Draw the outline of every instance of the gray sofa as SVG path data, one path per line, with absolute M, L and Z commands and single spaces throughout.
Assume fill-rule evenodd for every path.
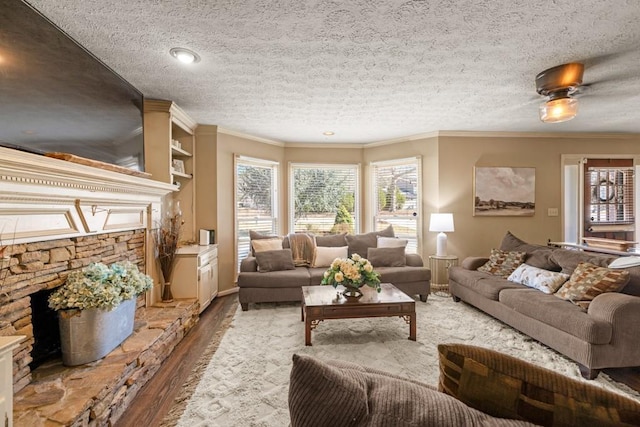
M 489 259 L 476 257 L 464 259 L 460 266 L 452 267 L 449 272 L 449 287 L 454 300 L 468 303 L 563 354 L 578 363 L 583 377 L 594 379 L 603 368 L 640 366 L 640 341 L 637 334 L 640 329 L 640 267 L 627 268 L 631 278 L 622 291 L 604 293 L 595 297 L 586 310 L 575 304 L 495 275 L 476 270 Z M 526 252 L 525 263 L 541 268 L 571 274 L 580 261 L 606 267 L 617 257 L 591 252 L 528 244 L 508 233 L 500 246 L 501 250 Z
M 301 286 L 319 285 L 327 268 L 298 267 L 288 270 L 263 272 L 259 271 L 256 257 L 251 255 L 241 261 L 240 271 L 237 282 L 239 289 L 239 301 L 243 310 L 248 310 L 250 303 L 301 301 Z M 373 263 L 375 271 L 380 273 L 382 282 L 390 283 L 410 296 L 419 295 L 421 301 L 425 302 L 430 292 L 430 282 L 431 272 L 423 263 L 421 256 L 416 254 L 405 254 L 404 266 L 386 267 L 378 267 Z M 349 246 L 349 256 L 353 250 L 366 254 L 366 247 L 375 247 L 376 235 L 393 237 L 393 230 L 388 231 L 367 233 L 354 236 L 348 236 L 344 234 L 322 237 L 318 236 L 316 240 L 317 246 Z M 283 239 L 283 248 L 289 248 L 287 237 Z

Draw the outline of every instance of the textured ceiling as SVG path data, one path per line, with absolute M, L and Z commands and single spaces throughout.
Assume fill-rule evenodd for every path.
M 562 0 L 533 2 L 529 0 L 222 0 L 154 0 L 29 0 L 31 4 L 150 98 L 172 99 L 199 123 L 211 124 L 260 137 L 287 142 L 321 142 L 362 143 L 393 139 L 434 131 L 612 132 L 640 133 L 640 2 L 636 0 Z M 585 62 L 584 83 L 592 84 L 580 99 L 580 112 L 574 120 L 557 124 L 542 124 L 538 118 L 538 105 L 542 99 L 535 92 L 534 76 L 544 69 L 569 61 Z M 171 47 L 185 47 L 198 52 L 202 61 L 186 67 L 168 55 Z M 328 130 L 336 132 L 331 138 L 321 134 Z

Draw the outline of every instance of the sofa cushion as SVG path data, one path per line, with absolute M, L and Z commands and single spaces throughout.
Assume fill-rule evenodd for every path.
M 449 270 L 449 278 L 463 286 L 481 295 L 486 298 L 497 301 L 500 293 L 504 289 L 518 289 L 524 290 L 529 289 L 523 285 L 515 283 L 503 278 L 475 270 L 467 270 L 459 266 L 452 266 Z
M 258 272 L 244 272 L 238 275 L 238 286 L 248 288 L 283 288 L 307 286 L 310 285 L 310 278 L 307 267 L 297 267 L 293 270 L 287 270 L 272 272 L 267 274 Z
M 599 294 L 607 292 L 619 292 L 629 282 L 630 273 L 626 270 L 618 270 L 605 268 L 581 261 L 576 267 L 568 281 L 556 292 L 555 296 L 564 300 L 567 300 L 586 309 L 591 301 Z
M 558 272 L 554 272 L 542 269 L 526 264 L 521 264 L 508 278 L 508 280 L 539 290 L 547 294 L 551 294 L 555 292 L 568 280 L 570 276 L 566 274 Z
M 314 285 L 320 285 L 322 280 L 324 277 L 324 272 L 328 269 L 323 267 L 316 268 L 310 267 L 312 268 L 308 268 L 308 272 L 310 279 L 310 280 L 309 284 L 313 286 Z
M 369 248 L 368 249 L 366 258 L 370 261 L 374 268 L 383 267 L 402 267 L 406 266 L 405 249 L 402 245 L 399 247 Z
M 314 255 L 313 260 L 311 266 L 315 268 L 329 267 L 333 261 L 337 258 L 347 258 L 348 254 L 348 246 L 343 246 L 341 247 L 316 247 L 314 251 Z
M 345 237 L 349 248 L 349 257 L 356 253 L 363 257 L 367 257 L 367 250 L 371 247 L 375 248 L 377 244 L 377 236 L 390 237 L 395 237 L 395 235 L 391 225 L 380 231 L 376 231 L 362 234 L 352 235 L 347 234 Z
M 563 249 L 554 249 L 552 256 L 552 260 L 561 267 L 561 271 L 566 274 L 572 274 L 575 269 L 580 262 L 586 262 L 601 267 L 607 267 L 615 257 L 608 255 L 599 254 L 587 252 Z
M 295 266 L 292 257 L 291 249 L 281 249 L 279 250 L 269 250 L 256 252 L 256 259 L 258 266 L 258 271 L 262 273 L 275 271 L 290 270 L 294 270 Z
M 384 427 L 435 426 L 487 425 L 496 426 L 517 426 L 530 424 L 516 421 L 495 418 L 469 407 L 452 397 L 438 391 L 429 385 L 353 364 L 340 361 L 332 361 L 324 362 L 310 356 L 294 354 L 290 378 L 288 398 L 291 427 L 357 426 Z
M 380 274 L 380 281 L 393 284 L 399 283 L 422 282 L 428 282 L 431 277 L 431 273 L 429 269 L 424 267 L 416 267 L 407 266 L 403 267 L 383 267 L 375 268 L 375 271 Z
M 438 348 L 440 359 L 440 372 L 439 389 L 457 398 L 468 405 L 496 417 L 524 420 L 542 425 L 583 426 L 623 426 L 640 425 L 640 403 L 633 400 L 583 381 L 579 381 L 508 355 L 491 350 L 462 344 L 440 344 Z
M 479 271 L 506 278 L 521 264 L 523 263 L 526 253 L 517 251 L 509 252 L 493 248 L 491 252 L 489 259 L 484 265 L 478 268 Z
M 507 232 L 502 241 L 500 247 L 501 250 L 509 252 L 511 251 L 524 252 L 526 253 L 525 262 L 526 263 L 535 267 L 551 271 L 560 271 L 560 268 L 552 259 L 553 248 L 541 245 L 527 243 L 514 235 L 510 232 Z
M 556 335 L 555 329 L 561 330 L 589 343 L 596 344 L 607 344 L 611 341 L 612 333 L 612 328 L 609 322 L 602 320 L 597 320 L 587 314 L 579 307 L 557 298 L 552 295 L 544 294 L 536 290 L 528 289 L 515 291 L 507 289 L 500 292 L 499 301 L 507 307 L 555 328 L 548 333 Z
M 345 237 L 347 233 L 340 233 L 342 234 L 337 234 L 321 236 L 319 235 L 315 236 L 316 246 L 325 247 L 337 247 L 346 246 L 347 244 Z

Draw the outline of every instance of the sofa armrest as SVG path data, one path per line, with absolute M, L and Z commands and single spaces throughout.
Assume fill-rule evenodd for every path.
M 489 260 L 489 258 L 483 257 L 467 257 L 462 261 L 461 266 L 463 268 L 467 270 L 476 270 L 483 265 Z
M 419 254 L 407 254 L 405 255 L 406 261 L 406 266 L 417 267 L 422 267 L 424 266 L 422 258 Z
M 258 270 L 258 266 L 256 258 L 251 256 L 249 256 L 244 259 L 241 262 L 240 268 L 240 272 L 257 272 Z
M 617 356 L 623 359 L 630 357 L 634 358 L 636 363 L 640 358 L 640 349 L 637 344 L 637 332 L 640 328 L 640 297 L 621 293 L 611 292 L 601 294 L 595 297 L 589 305 L 588 314 L 595 319 L 608 322 L 612 327 L 612 332 L 611 345 L 619 349 Z

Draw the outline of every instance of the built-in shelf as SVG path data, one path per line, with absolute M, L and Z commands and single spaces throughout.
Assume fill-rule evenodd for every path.
M 180 157 L 190 157 L 193 155 L 192 154 L 181 148 L 180 148 L 173 146 L 171 147 L 172 153 L 172 154 L 175 158 L 176 156 Z
M 176 171 L 173 168 L 171 172 L 174 177 L 179 177 L 187 179 L 191 179 L 192 177 L 192 175 Z

